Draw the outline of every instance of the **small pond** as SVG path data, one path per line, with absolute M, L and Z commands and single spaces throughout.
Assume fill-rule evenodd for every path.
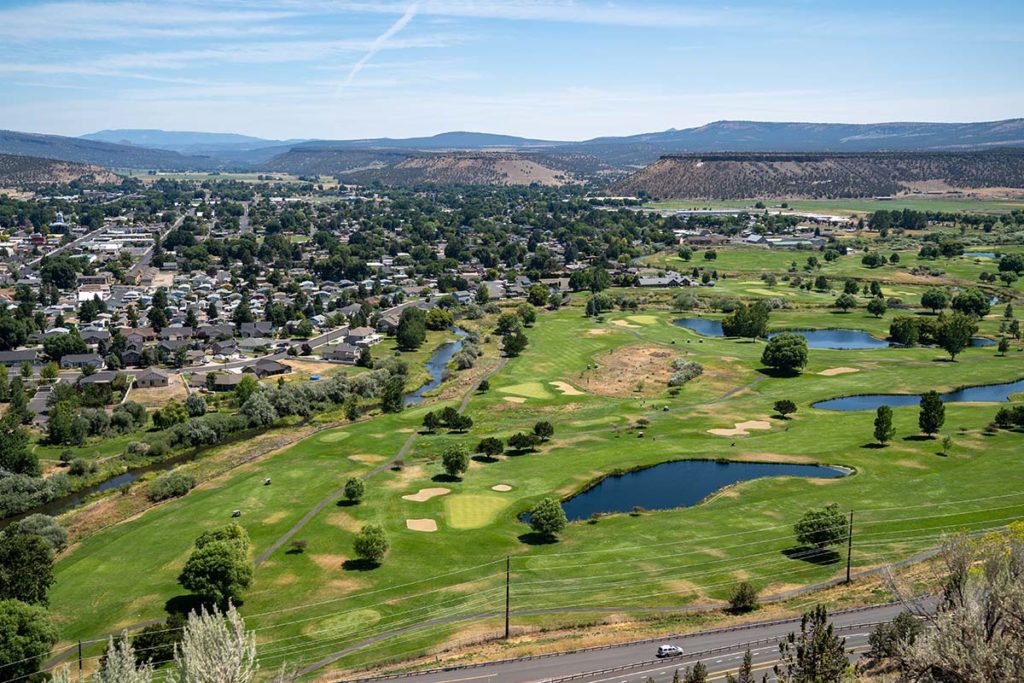
M 563 502 L 562 506 L 570 521 L 583 520 L 596 513 L 618 513 L 631 511 L 636 507 L 652 510 L 662 510 L 695 505 L 716 491 L 735 483 L 764 477 L 789 476 L 820 478 L 837 478 L 849 474 L 847 470 L 835 467 L 769 463 L 723 462 L 707 460 L 683 460 L 664 463 L 619 475 L 608 476 L 593 487 Z
M 920 403 L 920 394 L 866 394 L 831 399 L 814 403 L 812 407 L 820 409 L 842 411 L 875 410 L 883 404 L 894 408 L 898 407 L 915 406 Z M 1006 402 L 1009 396 L 1015 393 L 1024 392 L 1024 378 L 1016 382 L 965 387 L 941 395 L 942 400 L 947 403 L 968 402 Z
M 462 348 L 463 344 L 461 340 L 468 334 L 460 328 L 456 328 L 455 333 L 460 339 L 442 344 L 426 362 L 425 367 L 431 379 L 426 383 L 414 391 L 407 394 L 404 398 L 404 404 L 408 406 L 423 402 L 425 394 L 439 387 L 443 380 L 447 366 L 452 359 Z
M 962 256 L 969 258 L 981 258 L 994 259 L 998 256 L 993 252 L 965 252 Z

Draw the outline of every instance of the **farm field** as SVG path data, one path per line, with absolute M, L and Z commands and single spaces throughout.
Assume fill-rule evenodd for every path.
M 556 611 L 515 617 L 520 629 L 557 623 L 559 610 L 613 609 L 626 613 L 640 607 L 721 606 L 739 581 L 749 580 L 766 596 L 842 576 L 846 553 L 821 555 L 814 563 L 794 552 L 792 525 L 805 510 L 833 502 L 855 513 L 853 567 L 856 573 L 935 546 L 944 532 L 994 528 L 1024 516 L 1024 473 L 1019 432 L 985 433 L 997 404 L 948 404 L 941 438 L 920 438 L 915 408 L 895 408 L 896 438 L 885 448 L 871 447 L 873 411 L 836 412 L 810 408 L 816 400 L 872 392 L 917 392 L 1024 378 L 1024 356 L 1016 346 L 1003 358 L 992 348 L 969 348 L 952 364 L 936 349 L 816 350 L 800 376 L 781 377 L 760 368 L 763 342 L 703 337 L 671 324 L 680 314 L 656 307 L 586 319 L 579 297 L 571 305 L 539 316 L 526 351 L 490 378 L 490 390 L 473 395 L 465 412 L 475 421 L 469 433 L 420 434 L 398 469 L 384 469 L 367 480 L 366 498 L 354 507 L 328 503 L 293 538 L 308 543 L 300 553 L 283 546 L 259 564 L 240 610 L 257 633 L 263 668 L 316 666 L 308 676 L 368 666 L 428 652 L 441 643 L 468 642 L 495 634 L 498 622 L 469 616 L 498 614 L 504 607 L 505 557 L 510 557 L 513 609 Z M 426 410 L 455 403 L 437 402 L 318 433 L 276 454 L 203 484 L 190 494 L 86 539 L 61 559 L 50 601 L 65 646 L 152 619 L 192 603 L 175 581 L 197 535 L 229 521 L 237 508 L 258 557 L 347 479 L 388 463 L 420 425 Z M 840 465 L 853 473 L 834 480 L 772 477 L 736 484 L 689 508 L 619 514 L 570 524 L 557 543 L 540 543 L 517 518 L 546 496 L 568 497 L 610 472 L 682 459 Z M 528 431 L 540 419 L 552 422 L 556 435 L 533 452 L 474 460 L 460 482 L 441 476 L 440 453 L 454 442 L 473 450 L 479 439 Z M 842 315 L 808 305 L 773 313 L 770 327 L 849 327 L 883 335 L 892 314 L 877 320 L 861 310 Z M 367 522 L 383 524 L 392 546 L 382 566 L 371 569 L 351 561 L 354 534 Z M 705 371 L 672 397 L 665 384 L 673 358 L 698 361 Z M 340 655 L 369 637 L 429 620 L 441 621 Z M 799 411 L 787 421 L 773 415 L 773 402 L 795 400 Z M 708 430 L 729 430 L 746 421 L 768 424 L 743 435 L 718 436 Z M 940 455 L 945 434 L 954 440 L 948 454 Z M 127 590 L 120 576 L 138 577 Z M 995 331 L 995 313 L 982 330 Z

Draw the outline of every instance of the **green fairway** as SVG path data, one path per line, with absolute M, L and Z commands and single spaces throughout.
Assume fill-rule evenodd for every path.
M 422 434 L 404 458 L 404 467 L 383 471 L 368 480 L 365 499 L 357 506 L 326 505 L 294 538 L 308 542 L 303 553 L 281 548 L 258 567 L 241 611 L 257 630 L 264 667 L 310 663 L 371 636 L 433 618 L 502 610 L 505 556 L 512 556 L 512 592 L 515 609 L 661 606 L 722 603 L 739 581 L 749 580 L 766 595 L 839 576 L 846 569 L 842 552 L 815 563 L 794 554 L 792 525 L 806 509 L 832 502 L 856 511 L 853 570 L 875 566 L 935 545 L 945 532 L 993 528 L 1024 516 L 1024 456 L 1019 433 L 983 431 L 998 407 L 992 404 L 949 404 L 940 439 L 918 437 L 916 408 L 895 409 L 896 438 L 885 448 L 871 448 L 873 412 L 833 412 L 810 408 L 816 400 L 868 392 L 916 392 L 1024 378 L 1024 365 L 1016 348 L 1002 358 L 991 348 L 969 348 L 952 364 L 936 349 L 811 350 L 805 372 L 789 378 L 761 371 L 762 341 L 704 338 L 670 323 L 678 315 L 663 308 L 612 314 L 604 321 L 584 317 L 580 297 L 571 306 L 540 315 L 524 354 L 511 360 L 467 406 L 474 423 L 469 433 Z M 434 404 L 318 433 L 272 456 L 205 483 L 190 494 L 88 538 L 59 561 L 51 602 L 65 645 L 162 615 L 186 595 L 175 581 L 194 539 L 202 531 L 228 522 L 235 508 L 260 554 L 348 478 L 392 458 Z M 558 543 L 537 543 L 517 517 L 548 495 L 568 497 L 609 472 L 687 458 L 838 464 L 854 471 L 843 479 L 764 478 L 731 486 L 692 508 L 619 514 L 569 525 Z M 461 481 L 435 481 L 444 447 L 458 443 L 472 450 L 483 437 L 506 438 L 543 420 L 553 423 L 556 435 L 534 451 L 473 462 Z M 422 652 L 432 645 L 465 635 L 470 626 L 452 623 L 399 635 L 340 659 L 336 666 L 349 667 Z M 892 315 L 835 314 L 819 304 L 773 312 L 771 328 L 849 327 L 884 336 Z M 392 546 L 382 566 L 372 570 L 352 566 L 352 539 L 363 523 L 383 524 Z M 665 366 L 679 356 L 702 364 L 705 372 L 673 395 L 635 360 L 641 350 Z M 749 421 L 766 421 L 770 427 L 728 437 L 707 432 Z M 773 416 L 773 402 L 795 400 L 799 411 L 787 421 Z M 402 498 L 433 487 L 450 491 L 418 501 Z M 410 522 L 435 521 L 437 532 L 410 528 Z M 916 295 L 918 285 L 899 283 L 885 286 Z M 954 442 L 947 455 L 940 455 L 945 434 Z M 982 326 L 994 333 L 995 318 Z

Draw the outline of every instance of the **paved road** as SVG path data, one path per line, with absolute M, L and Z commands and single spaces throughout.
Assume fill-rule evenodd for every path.
M 103 231 L 104 227 L 88 232 L 68 243 L 57 247 L 46 253 L 30 261 L 26 261 L 26 265 L 34 267 L 41 262 L 43 258 L 55 256 L 72 249 Z
M 593 683 L 641 683 L 651 676 L 659 683 L 670 681 L 675 670 L 702 660 L 712 673 L 735 670 L 748 646 L 755 656 L 755 668 L 768 671 L 777 658 L 778 642 L 799 627 L 799 618 L 782 621 L 757 623 L 734 630 L 717 630 L 605 648 L 530 659 L 511 660 L 456 670 L 402 675 L 390 680 L 405 681 L 409 683 L 455 683 L 459 681 L 491 681 L 503 683 L 535 683 L 541 681 L 554 681 L 572 676 L 577 680 Z M 890 620 L 905 608 L 901 605 L 884 605 L 879 607 L 834 614 L 831 620 L 857 656 L 864 648 L 872 624 Z M 688 654 L 669 660 L 656 660 L 655 653 L 659 644 L 678 644 Z M 619 667 L 630 668 L 612 672 L 606 670 Z M 930 601 L 921 604 L 928 607 Z

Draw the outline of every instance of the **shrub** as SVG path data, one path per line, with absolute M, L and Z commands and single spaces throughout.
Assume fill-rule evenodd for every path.
M 148 491 L 147 496 L 151 501 L 156 502 L 185 495 L 196 486 L 196 479 L 187 473 L 172 471 L 162 475 L 155 480 Z
M 751 611 L 757 608 L 758 604 L 757 597 L 757 592 L 749 582 L 744 581 L 738 585 L 729 600 L 730 606 L 730 611 L 736 613 L 743 613 Z
M 668 387 L 678 387 L 699 376 L 703 373 L 703 369 L 702 365 L 694 361 L 690 361 L 682 359 L 676 359 L 673 364 L 674 372 L 668 382 Z

